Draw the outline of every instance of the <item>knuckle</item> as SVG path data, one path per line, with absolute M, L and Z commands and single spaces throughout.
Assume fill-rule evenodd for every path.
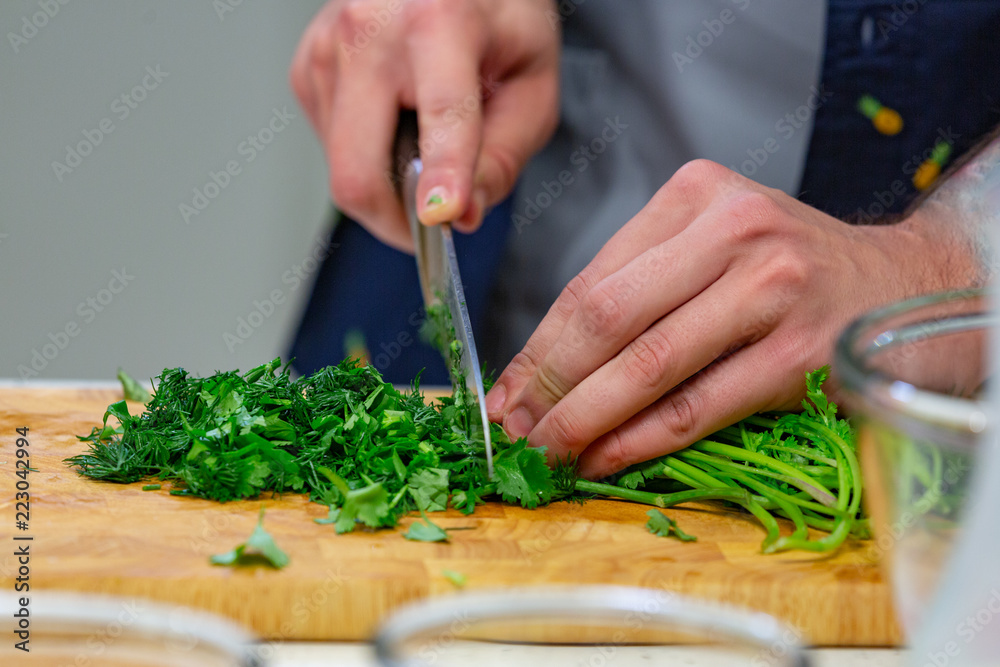
M 763 275 L 764 284 L 769 287 L 791 289 L 795 291 L 803 287 L 808 283 L 811 273 L 811 267 L 806 257 L 790 248 L 786 248 L 779 252 L 772 255 L 769 260 Z
M 683 164 L 657 192 L 650 202 L 659 209 L 675 209 L 679 206 L 684 206 L 690 215 L 703 208 L 707 200 L 726 176 L 727 169 L 716 163 L 706 159 L 696 159 Z
M 412 27 L 419 29 L 431 26 L 439 22 L 444 17 L 450 15 L 455 16 L 463 10 L 462 4 L 453 0 L 409 0 L 405 5 L 406 18 Z
M 534 378 L 534 384 L 540 393 L 549 403 L 554 404 L 561 400 L 569 391 L 572 387 L 559 372 L 552 368 L 551 365 L 543 362 L 538 368 Z
M 549 312 L 567 322 L 576 310 L 579 304 L 589 291 L 599 280 L 596 272 L 589 267 L 586 268 L 569 281 L 551 307 Z
M 498 382 L 510 378 L 529 378 L 534 373 L 537 366 L 537 362 L 529 343 L 523 350 L 515 355 L 507 366 Z
M 320 33 L 316 40 L 313 52 L 314 59 L 318 61 L 328 63 L 336 60 L 339 45 L 350 43 L 358 36 L 359 32 L 363 33 L 366 24 L 372 20 L 372 9 L 368 0 L 350 0 L 342 6 L 333 23 L 333 29 Z
M 602 437 L 600 453 L 603 463 L 602 467 L 607 474 L 612 474 L 625 468 L 633 463 L 633 457 L 630 453 L 630 448 L 625 438 L 615 429 Z
M 557 407 L 550 412 L 548 419 L 552 443 L 562 449 L 573 449 L 590 442 L 586 436 L 584 427 L 580 420 L 570 411 L 566 409 L 561 409 Z
M 340 37 L 353 37 L 355 30 L 363 27 L 372 17 L 372 8 L 369 0 L 349 0 L 342 7 L 337 17 L 336 24 Z
M 589 337 L 612 337 L 621 332 L 626 320 L 626 313 L 621 297 L 600 283 L 584 295 L 579 302 L 578 315 L 582 332 Z
M 527 350 L 523 350 L 514 356 L 509 365 L 509 368 L 516 373 L 527 371 L 535 367 L 535 363 L 529 352 Z
M 680 442 L 687 443 L 692 437 L 698 427 L 697 402 L 695 397 L 689 389 L 683 388 L 669 395 L 658 412 L 663 429 L 667 432 L 674 435 Z
M 333 201 L 346 212 L 352 215 L 362 215 L 375 209 L 376 195 L 370 178 L 365 174 L 352 169 L 347 165 L 340 165 L 334 161 L 331 167 L 330 190 Z
M 625 368 L 627 375 L 644 390 L 654 390 L 660 387 L 675 355 L 672 344 L 666 335 L 654 328 L 646 331 L 628 345 L 628 358 Z
M 733 196 L 727 203 L 727 208 L 732 214 L 725 218 L 730 221 L 729 229 L 731 242 L 736 243 L 748 242 L 760 237 L 774 232 L 783 214 L 781 207 L 769 194 L 757 191 L 746 191 Z
M 707 159 L 694 159 L 681 166 L 667 182 L 683 190 L 694 190 L 701 191 L 721 180 L 728 171 L 724 166 Z
M 560 298 L 568 301 L 574 309 L 592 288 L 599 282 L 599 277 L 596 270 L 590 266 L 586 267 L 570 281 L 564 289 Z

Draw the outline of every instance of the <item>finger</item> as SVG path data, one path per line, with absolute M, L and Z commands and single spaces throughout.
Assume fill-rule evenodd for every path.
M 332 100 L 332 89 L 335 82 L 338 38 L 336 28 L 336 18 L 339 6 L 334 3 L 328 3 L 313 19 L 303 34 L 292 60 L 289 71 L 290 84 L 315 132 L 321 137 L 329 114 L 329 105 Z
M 512 190 L 519 175 L 530 158 L 548 141 L 558 121 L 558 78 L 542 64 L 534 72 L 517 74 L 498 87 L 484 104 L 482 144 L 476 164 L 473 186 L 472 204 L 456 222 L 456 227 L 465 232 L 472 232 L 478 227 L 485 209 L 503 200 Z
M 575 387 L 619 353 L 657 321 L 681 306 L 717 281 L 726 270 L 732 252 L 716 238 L 707 238 L 695 228 L 689 227 L 669 242 L 657 245 L 602 281 L 586 294 L 518 396 L 509 406 L 509 415 L 505 425 L 512 437 L 526 436 L 545 414 Z
M 423 168 L 417 190 L 418 214 L 424 224 L 436 224 L 458 218 L 470 206 L 473 172 L 482 139 L 482 100 L 479 82 L 479 68 L 485 40 L 481 19 L 463 3 L 439 3 L 410 4 L 410 29 L 407 35 L 408 52 L 415 79 L 414 87 L 419 128 L 419 143 Z
M 373 235 L 391 246 L 408 251 L 412 250 L 412 239 L 402 206 L 392 185 L 392 147 L 399 114 L 399 104 L 395 82 L 388 73 L 391 67 L 376 49 L 372 48 L 356 54 L 350 62 L 341 62 L 325 139 L 325 148 L 330 166 L 331 190 L 336 205 L 363 224 Z
M 750 340 L 768 334 L 781 316 L 758 320 L 759 313 L 787 307 L 776 295 L 764 293 L 738 272 L 732 272 L 655 324 L 632 341 L 620 353 L 589 376 L 545 414 L 527 436 L 532 444 L 546 446 L 551 456 L 565 457 L 570 452 L 580 455 L 594 439 L 627 421 L 630 417 L 718 359 L 743 346 Z
M 739 177 L 724 167 L 700 159 L 683 166 L 645 207 L 606 244 L 587 267 L 570 282 L 554 303 L 522 350 L 499 376 L 486 404 L 492 421 L 502 421 L 510 410 L 509 402 L 520 394 L 586 294 L 606 277 L 619 270 L 652 245 L 660 243 L 677 235 L 708 208 L 717 191 Z
M 768 339 L 742 349 L 736 354 L 713 364 L 612 431 L 598 438 L 579 457 L 579 473 L 586 479 L 599 479 L 637 463 L 677 451 L 716 431 L 755 413 L 768 410 L 788 409 L 796 405 L 803 388 L 803 378 L 799 365 L 787 363 L 787 351 Z

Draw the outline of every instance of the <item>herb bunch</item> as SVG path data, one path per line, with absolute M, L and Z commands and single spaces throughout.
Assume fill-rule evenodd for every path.
M 855 432 L 848 420 L 837 417 L 837 406 L 827 398 L 821 387 L 830 373 L 826 366 L 806 374 L 806 391 L 802 413 L 756 414 L 693 444 L 689 448 L 626 469 L 610 484 L 577 480 L 575 489 L 645 503 L 663 508 L 698 500 L 722 501 L 743 507 L 758 519 L 768 533 L 761 546 L 765 553 L 795 549 L 820 552 L 835 550 L 849 535 L 861 538 L 869 536 L 868 520 L 861 513 L 862 477 L 856 454 Z M 793 533 L 782 536 L 776 517 L 792 520 Z M 823 538 L 810 539 L 809 527 L 828 533 Z

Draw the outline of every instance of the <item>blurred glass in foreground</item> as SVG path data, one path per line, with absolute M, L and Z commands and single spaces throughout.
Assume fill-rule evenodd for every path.
M 754 667 L 805 667 L 800 633 L 765 614 L 686 598 L 670 591 L 616 586 L 558 587 L 554 586 L 465 593 L 428 600 L 404 609 L 387 619 L 374 640 L 379 663 L 386 667 L 476 665 L 509 664 L 513 646 L 518 656 L 531 655 L 530 664 L 554 665 L 675 664 L 682 651 L 691 650 L 691 656 L 715 665 L 750 665 Z
M 0 665 L 26 667 L 175 667 L 264 667 L 264 663 L 254 653 L 253 637 L 229 621 L 202 611 L 135 598 L 114 597 L 90 594 L 43 591 L 22 595 L 0 593 L 0 611 L 6 619 L 14 618 L 15 634 L 0 645 Z
M 894 590 L 897 612 L 913 650 L 908 665 L 943 667 L 1000 665 L 1000 522 L 996 519 L 1000 506 L 1000 465 L 994 444 L 995 412 L 987 404 L 990 357 L 988 353 L 998 320 L 988 292 L 971 290 L 922 297 L 889 306 L 862 317 L 843 333 L 836 348 L 835 377 L 843 386 L 846 406 L 858 425 L 866 502 L 875 534 L 875 552 L 887 566 Z

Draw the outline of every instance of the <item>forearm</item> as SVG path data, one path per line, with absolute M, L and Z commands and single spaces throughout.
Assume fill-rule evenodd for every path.
M 998 248 L 994 245 L 997 237 L 991 242 L 991 230 L 1000 226 L 1000 126 L 976 148 L 970 151 L 945 174 L 936 188 L 914 203 L 903 222 L 919 233 L 941 241 L 944 258 L 954 287 L 979 286 L 987 283 L 996 277 L 998 266 Z

